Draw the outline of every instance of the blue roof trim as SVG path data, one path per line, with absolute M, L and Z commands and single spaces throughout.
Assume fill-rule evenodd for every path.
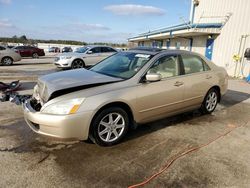
M 195 24 L 181 24 L 174 26 L 169 27 L 161 29 L 155 30 L 151 32 L 143 33 L 135 37 L 130 38 L 128 39 L 132 39 L 140 37 L 147 37 L 151 35 L 164 33 L 176 31 L 187 29 L 196 28 L 220 28 L 224 25 L 221 23 L 203 23 L 197 24 L 193 23 Z

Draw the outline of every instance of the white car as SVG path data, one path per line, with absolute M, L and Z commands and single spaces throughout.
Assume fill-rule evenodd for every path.
M 22 59 L 19 53 L 18 53 L 13 50 L 3 46 L 0 46 L 0 65 L 11 65 L 14 63 L 12 62 L 20 61 Z
M 59 54 L 55 59 L 54 64 L 59 68 L 64 68 L 64 69 L 68 68 L 75 69 L 79 68 L 83 68 L 87 66 L 91 66 L 112 55 L 118 51 L 113 48 L 108 46 L 86 46 L 77 48 L 76 49 L 75 51 L 71 53 L 67 53 Z

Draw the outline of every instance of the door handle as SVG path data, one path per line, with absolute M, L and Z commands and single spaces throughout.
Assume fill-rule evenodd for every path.
M 178 87 L 184 84 L 183 82 L 177 81 L 174 83 L 175 84 L 173 85 Z
M 210 75 L 206 75 L 206 79 L 211 79 L 213 77 Z

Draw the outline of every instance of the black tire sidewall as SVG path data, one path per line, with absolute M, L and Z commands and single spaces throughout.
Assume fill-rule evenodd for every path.
M 71 65 L 71 69 L 80 69 L 78 68 L 73 68 L 73 66 L 76 62 L 78 60 L 74 60 Z M 84 68 L 85 66 L 85 65 L 84 61 L 80 60 L 78 61 L 81 61 L 83 64 L 84 65 L 80 68 Z
M 218 96 L 219 98 L 218 91 L 215 89 L 213 88 L 209 90 L 206 95 L 202 104 L 202 105 L 201 109 L 204 114 L 210 114 L 216 109 L 218 102 L 218 98 L 219 100 Z M 217 97 L 216 105 L 215 106 L 213 110 L 211 111 L 209 111 L 206 107 L 206 102 L 209 95 L 210 94 L 213 92 L 215 92 Z
M 3 59 L 2 57 L 2 61 L 1 64 L 4 65 L 9 66 L 13 64 L 13 59 L 9 57 L 4 57 Z M 10 59 L 11 60 L 11 64 L 5 64 L 4 61 L 6 59 Z
M 129 124 L 129 118 L 127 112 L 121 108 L 117 107 L 111 107 L 103 110 L 95 116 L 92 122 L 91 126 L 90 139 L 95 143 L 101 146 L 110 146 L 114 145 L 118 143 L 123 139 L 126 134 L 128 130 Z M 125 127 L 123 132 L 121 136 L 116 140 L 112 142 L 106 142 L 102 140 L 99 136 L 98 132 L 98 128 L 99 124 L 103 117 L 110 113 L 118 113 L 123 116 L 123 117 L 125 121 Z

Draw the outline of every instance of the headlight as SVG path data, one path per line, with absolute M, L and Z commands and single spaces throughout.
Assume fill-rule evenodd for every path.
M 84 98 L 76 98 L 78 99 L 73 99 L 65 101 L 61 101 L 50 105 L 41 110 L 44 113 L 60 115 L 65 115 L 72 114 L 76 113 L 79 108 L 81 104 L 84 100 Z
M 62 56 L 59 58 L 64 59 L 71 59 L 73 57 L 69 56 Z

